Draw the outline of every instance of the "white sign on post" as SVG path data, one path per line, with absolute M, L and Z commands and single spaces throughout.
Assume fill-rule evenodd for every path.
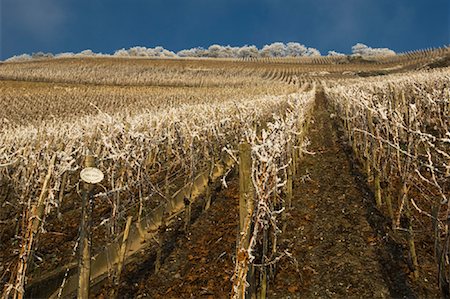
M 88 167 L 84 169 L 83 169 L 80 174 L 80 178 L 85 182 L 91 184 L 96 184 L 100 182 L 104 179 L 104 175 L 102 171 L 96 168 L 92 167 Z

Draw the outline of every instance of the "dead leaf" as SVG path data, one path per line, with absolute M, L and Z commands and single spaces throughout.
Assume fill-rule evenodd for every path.
M 238 258 L 236 259 L 240 262 L 241 262 L 245 261 L 248 257 L 248 255 L 247 251 L 243 250 L 242 248 L 238 253 Z
M 375 245 L 377 242 L 377 237 L 375 236 L 371 236 L 367 238 L 367 243 L 371 245 Z
M 309 266 L 307 266 L 303 267 L 303 270 L 308 271 L 309 271 L 315 275 L 319 274 L 318 273 L 315 269 Z

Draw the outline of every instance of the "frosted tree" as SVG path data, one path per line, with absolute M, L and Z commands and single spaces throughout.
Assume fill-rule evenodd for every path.
M 206 49 L 202 47 L 197 47 L 181 50 L 177 53 L 168 50 L 160 46 L 153 48 L 149 48 L 142 46 L 135 46 L 128 49 L 123 48 L 116 51 L 112 54 L 108 54 L 96 53 L 89 49 L 76 53 L 69 52 L 57 54 L 53 57 L 61 58 L 76 57 L 94 57 L 103 56 L 126 57 L 163 57 L 167 58 L 174 57 L 201 57 L 224 58 L 237 58 L 260 57 L 289 57 L 312 56 L 321 56 L 320 52 L 314 48 L 309 48 L 297 42 L 290 42 L 286 44 L 279 42 L 275 42 L 264 46 L 260 51 L 255 45 L 247 45 L 240 47 L 236 47 L 228 45 L 224 46 L 217 44 L 213 44 Z M 20 61 L 41 58 L 51 58 L 54 54 L 38 52 L 31 55 L 25 54 L 12 57 L 5 61 Z M 356 53 L 363 52 L 370 50 L 374 53 L 382 52 L 389 49 L 372 49 L 362 44 L 354 45 Z
M 260 53 L 262 57 L 285 57 L 287 53 L 287 49 L 285 44 L 280 42 L 276 42 L 269 45 L 265 45 L 261 50 Z
M 51 53 L 37 52 L 38 53 L 33 53 L 32 56 L 33 59 L 51 58 L 52 58 L 55 56 Z
M 71 52 L 65 52 L 57 54 L 56 53 L 55 58 L 71 58 L 75 56 L 75 53 Z
M 321 56 L 320 52 L 314 48 L 308 48 L 300 43 L 292 42 L 285 44 L 280 42 L 276 42 L 269 45 L 264 46 L 260 52 L 261 57 L 285 57 L 290 56 L 294 57 L 305 56 Z
M 392 50 L 387 48 L 372 48 L 366 45 L 361 43 L 357 43 L 352 47 L 352 51 L 353 55 L 358 56 L 384 56 L 393 55 L 397 54 Z
M 224 57 L 235 58 L 239 57 L 238 55 L 240 48 L 241 47 L 234 47 L 227 45 L 224 49 L 225 54 L 226 52 L 226 56 Z
M 170 51 L 166 49 L 164 49 L 160 54 L 161 57 L 177 57 L 176 53 L 175 53 L 172 51 Z
M 229 57 L 225 47 L 215 44 L 213 45 L 212 45 L 208 48 L 208 52 L 207 56 L 210 57 L 218 58 L 221 57 Z
M 173 52 L 166 49 L 160 46 L 158 46 L 153 49 L 148 49 L 152 51 L 153 56 L 160 57 L 176 57 L 177 55 Z
M 320 51 L 314 48 L 308 48 L 306 54 L 304 55 L 309 56 L 321 56 L 321 55 Z
M 23 61 L 31 60 L 32 58 L 32 56 L 28 54 L 22 54 L 20 55 L 16 55 L 9 58 L 4 61 L 10 62 Z
M 242 58 L 258 57 L 259 55 L 259 51 L 257 47 L 253 45 L 251 46 L 246 46 L 240 47 L 237 52 L 237 57 Z
M 127 50 L 127 51 L 130 57 L 131 56 L 145 56 L 144 52 L 144 48 L 142 47 L 135 46 L 137 47 L 133 47 Z
M 92 50 L 88 49 L 84 50 L 74 56 L 89 57 L 94 57 L 98 55 L 99 54 L 94 53 Z
M 330 56 L 343 57 L 347 55 L 339 52 L 338 52 L 331 50 L 333 51 L 328 51 L 328 56 Z
M 201 47 L 195 47 L 197 48 L 193 48 L 179 51 L 177 54 L 180 57 L 206 57 L 208 51 L 205 49 Z
M 113 56 L 124 57 L 128 57 L 130 56 L 128 51 L 123 48 L 121 49 L 120 49 L 114 52 Z
M 305 56 L 308 50 L 307 47 L 299 43 L 295 42 L 288 42 L 286 46 L 286 55 L 289 56 L 296 57 L 301 56 Z

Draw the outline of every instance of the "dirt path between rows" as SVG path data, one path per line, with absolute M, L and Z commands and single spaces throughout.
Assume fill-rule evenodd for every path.
M 160 271 L 155 274 L 155 249 L 143 251 L 138 261 L 126 266 L 122 278 L 118 298 L 228 298 L 230 293 L 232 284 L 231 279 L 234 269 L 234 258 L 236 247 L 238 219 L 239 185 L 236 175 L 230 175 L 228 187 L 216 186 L 216 190 L 213 194 L 213 204 L 207 211 L 202 211 L 203 207 L 202 199 L 193 209 L 192 224 L 187 233 L 183 231 L 183 216 L 179 217 L 177 222 L 166 230 L 165 237 L 166 243 L 163 250 L 163 260 Z M 95 298 L 109 298 L 108 292 L 111 286 L 105 286 L 94 295 Z
M 326 107 L 326 100 L 323 93 L 318 92 L 316 99 L 316 105 L 313 119 L 308 136 L 311 142 L 308 150 L 314 153 L 303 158 L 299 165 L 299 172 L 294 183 L 294 193 L 293 206 L 288 215 L 288 222 L 281 241 L 281 251 L 287 250 L 293 257 L 289 259 L 283 259 L 278 265 L 275 280 L 269 287 L 269 298 L 346 298 L 350 297 L 365 298 L 412 298 L 416 297 L 409 285 L 406 273 L 409 271 L 402 255 L 402 248 L 389 237 L 386 221 L 374 207 L 373 196 L 364 188 L 365 182 L 355 174 L 355 168 L 349 157 L 349 152 L 334 126 Z

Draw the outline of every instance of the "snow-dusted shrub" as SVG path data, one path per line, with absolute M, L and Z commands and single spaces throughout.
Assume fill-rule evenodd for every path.
M 345 54 L 334 51 L 328 51 L 328 56 L 336 56 L 343 57 L 347 55 Z
M 269 45 L 265 45 L 260 51 L 260 56 L 265 57 L 288 57 L 311 56 L 321 56 L 320 52 L 314 48 L 309 48 L 301 44 L 295 42 L 291 42 L 286 44 L 280 42 L 276 42 Z
M 32 59 L 31 55 L 27 54 L 23 54 L 19 55 L 16 55 L 9 58 L 4 61 L 10 62 L 25 61 L 30 60 Z
M 130 56 L 128 51 L 123 48 L 122 49 L 116 50 L 113 55 L 113 56 L 122 57 L 128 57 Z
M 321 55 L 320 51 L 314 48 L 308 48 L 306 53 L 305 56 L 321 56 Z
M 305 56 L 308 50 L 309 49 L 305 46 L 299 43 L 295 42 L 288 42 L 286 46 L 286 55 L 289 56 L 295 57 L 300 56 Z
M 32 53 L 32 55 L 31 55 L 33 59 L 51 58 L 52 58 L 55 56 L 51 53 L 37 52 L 36 53 Z
M 397 54 L 392 50 L 387 48 L 372 48 L 366 45 L 361 43 L 357 43 L 352 47 L 352 51 L 353 55 L 360 56 L 384 56 L 393 55 Z
M 75 56 L 88 57 L 94 57 L 98 55 L 98 54 L 93 52 L 93 51 L 89 49 L 85 49 L 87 50 L 84 50 L 79 53 L 75 54 Z
M 71 52 L 65 52 L 57 54 L 54 56 L 57 58 L 71 58 L 75 56 L 75 53 Z
M 241 58 L 258 57 L 259 55 L 259 51 L 257 47 L 253 45 L 249 46 L 245 45 L 247 46 L 240 47 L 237 52 L 237 57 Z
M 260 51 L 260 55 L 263 57 L 286 57 L 287 53 L 287 49 L 285 44 L 280 42 L 275 42 L 269 45 L 265 45 Z
M 187 49 L 179 51 L 177 54 L 180 57 L 206 57 L 207 55 L 208 50 L 205 49 L 201 47 L 197 47 L 195 48 Z

